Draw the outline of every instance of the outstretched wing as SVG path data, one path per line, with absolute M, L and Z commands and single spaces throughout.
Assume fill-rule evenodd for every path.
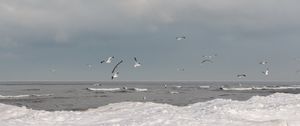
M 115 57 L 113 56 L 111 57 L 110 58 L 109 56 L 108 61 L 113 59 Z
M 213 61 L 208 59 L 203 60 L 201 63 L 203 63 L 208 62 L 213 63 Z
M 119 65 L 124 61 L 122 59 L 119 63 L 118 61 L 118 64 L 116 64 L 112 71 L 113 74 L 115 70 L 118 66 Z
M 135 56 L 134 58 L 135 62 L 137 62 L 137 58 Z

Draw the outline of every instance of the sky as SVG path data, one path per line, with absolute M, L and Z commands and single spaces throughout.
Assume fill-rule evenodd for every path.
M 0 0 L 0 80 L 110 80 L 112 67 L 120 60 L 125 60 L 118 68 L 119 76 L 116 80 L 262 80 L 266 81 L 281 80 L 285 81 L 300 80 L 300 52 L 300 15 L 299 0 L 174 0 L 41 0 Z M 204 55 L 216 55 L 210 60 L 214 62 L 201 64 Z M 110 56 L 115 56 L 111 64 L 100 64 L 101 60 L 105 59 Z M 133 57 L 137 57 L 142 66 L 138 68 L 133 68 L 134 62 Z M 247 78 L 237 78 L 236 74 L 247 73 Z M 270 74 L 266 77 L 262 72 L 269 68 Z M 175 39 L 180 36 L 185 36 L 186 39 L 179 41 Z M 260 65 L 259 61 L 268 61 L 268 65 Z M 177 68 L 184 68 L 184 71 L 178 71 Z M 87 64 L 92 64 L 92 68 L 88 68 Z

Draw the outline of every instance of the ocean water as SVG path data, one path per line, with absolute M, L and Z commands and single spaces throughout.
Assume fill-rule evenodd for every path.
M 0 82 L 0 89 L 0 126 L 41 126 L 102 126 L 131 125 L 136 126 L 147 125 L 194 126 L 300 126 L 300 87 L 299 82 L 256 82 L 252 81 L 244 82 L 231 82 L 187 81 L 101 81 L 103 82 L 81 81 L 74 82 L 70 81 L 60 82 L 51 81 L 15 82 Z

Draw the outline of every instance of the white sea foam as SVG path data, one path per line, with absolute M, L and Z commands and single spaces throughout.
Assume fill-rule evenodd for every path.
M 129 88 L 125 87 L 123 88 L 87 88 L 87 90 L 94 91 L 113 91 L 111 92 L 116 91 L 131 91 L 144 92 L 149 90 L 145 88 Z
M 87 88 L 87 90 L 94 91 L 119 91 L 122 89 L 120 88 Z
M 222 87 L 221 90 L 226 90 L 239 91 L 252 90 L 254 89 L 252 87 L 246 88 L 248 87 L 234 87 L 228 88 Z
M 3 126 L 143 126 L 160 126 L 164 125 L 171 126 L 300 126 L 300 94 L 286 94 L 278 93 L 266 97 L 256 96 L 246 101 L 238 101 L 219 99 L 206 102 L 198 103 L 182 107 L 174 106 L 166 104 L 130 102 L 117 103 L 85 111 L 74 112 L 70 111 L 61 111 L 51 112 L 28 109 L 24 107 L 17 107 L 9 105 L 0 104 L 0 125 Z
M 144 88 L 134 88 L 134 90 L 140 92 L 145 92 L 149 90 L 145 88 Z
M 256 86 L 252 87 L 222 87 L 221 90 L 233 90 L 231 91 L 235 90 L 237 91 L 252 90 L 280 90 L 295 89 L 300 89 L 300 86 L 294 85 L 296 86 L 271 86 L 255 87 Z
M 209 89 L 211 87 L 207 85 L 201 85 L 203 86 L 199 86 L 199 88 L 204 89 Z
M 0 95 L 0 99 L 7 99 L 20 98 L 29 97 L 32 95 L 16 95 L 12 96 L 6 95 L 7 96 L 3 95 Z
M 40 97 L 51 96 L 54 94 L 25 94 L 23 95 L 0 95 L 0 99 L 18 99 L 20 98 L 33 97 L 31 96 L 36 97 Z

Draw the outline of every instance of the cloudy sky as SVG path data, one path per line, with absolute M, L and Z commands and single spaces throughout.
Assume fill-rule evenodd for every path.
M 119 66 L 120 76 L 117 80 L 239 80 L 236 75 L 242 73 L 246 73 L 248 77 L 242 80 L 300 80 L 300 74 L 296 74 L 300 67 L 300 15 L 299 0 L 174 0 L 20 0 L 0 0 L 0 80 L 110 80 L 111 70 L 118 60 L 124 59 L 124 63 Z M 218 54 L 212 59 L 214 63 L 201 64 L 204 55 L 213 55 Z M 100 64 L 100 59 L 104 59 L 110 56 L 116 56 L 112 64 Z M 143 65 L 137 69 L 133 68 L 133 57 L 137 57 Z M 262 73 L 268 66 L 271 75 L 265 77 Z M 186 40 L 178 41 L 174 39 L 178 36 L 186 36 Z M 269 64 L 265 66 L 258 63 L 263 60 L 267 60 Z M 186 71 L 177 71 L 178 68 L 184 68 Z M 86 64 L 92 64 L 92 69 L 88 68 Z

